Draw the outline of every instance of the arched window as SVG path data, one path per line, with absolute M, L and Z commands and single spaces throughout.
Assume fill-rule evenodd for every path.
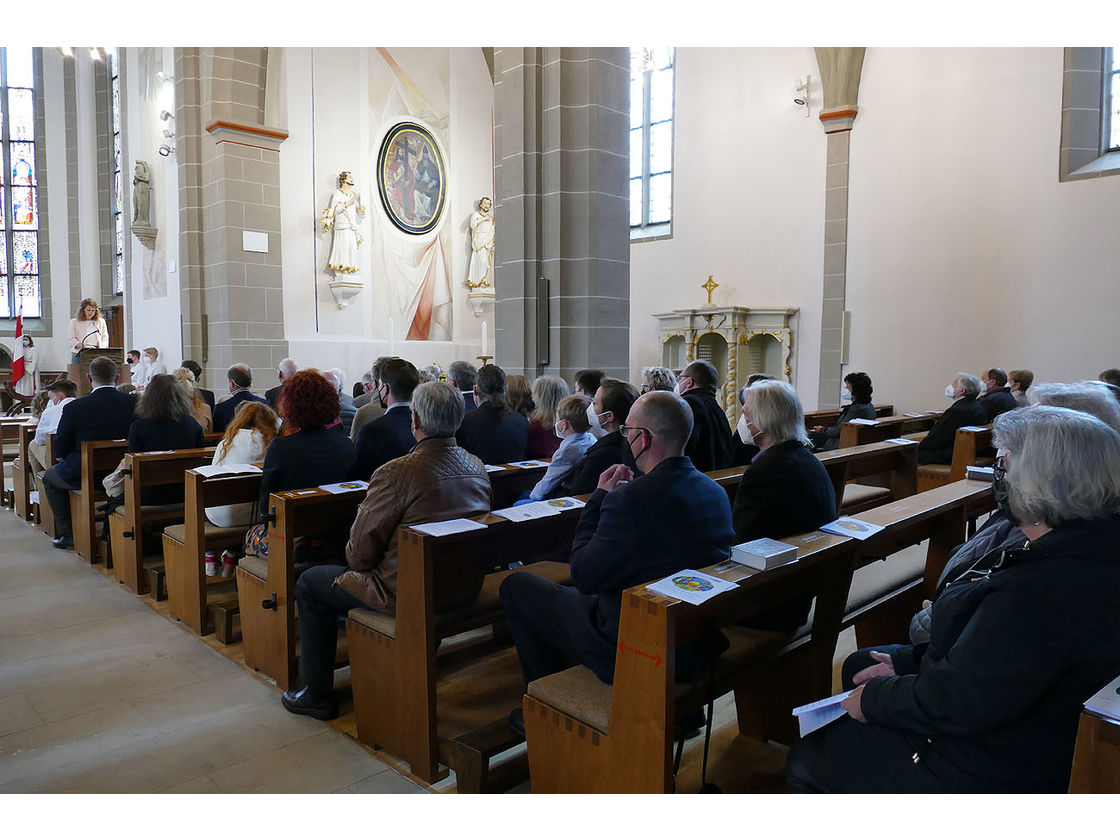
M 1065 49 L 1062 100 L 1062 122 L 1059 167 L 1059 180 L 1068 181 L 1120 175 L 1120 47 L 1077 47 Z
M 38 240 L 39 216 L 34 108 L 34 79 L 32 48 L 0 47 L 0 149 L 3 158 L 0 170 L 0 224 L 0 318 L 14 317 L 21 311 L 26 318 L 42 317 L 42 302 L 40 293 Z
M 675 55 L 675 48 L 633 47 L 631 51 L 630 146 L 630 222 L 632 239 L 667 236 L 671 233 L 673 185 L 672 181 Z

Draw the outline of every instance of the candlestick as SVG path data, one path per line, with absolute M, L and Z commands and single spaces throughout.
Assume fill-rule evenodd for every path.
M 487 356 L 488 346 L 488 326 L 485 320 L 482 323 L 481 337 L 482 345 L 482 356 Z

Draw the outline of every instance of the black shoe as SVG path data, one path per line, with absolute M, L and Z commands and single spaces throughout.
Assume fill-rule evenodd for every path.
M 339 716 L 339 705 L 332 692 L 314 692 L 310 689 L 306 688 L 297 691 L 289 690 L 282 693 L 281 702 L 285 709 L 294 714 L 305 715 L 324 721 L 334 719 Z
M 59 537 L 52 540 L 52 544 L 55 548 L 71 550 L 74 548 L 74 542 L 72 536 L 62 536 L 64 537 Z
M 508 724 L 513 731 L 522 738 L 525 738 L 525 724 L 523 708 L 519 707 L 511 711 L 507 718 Z

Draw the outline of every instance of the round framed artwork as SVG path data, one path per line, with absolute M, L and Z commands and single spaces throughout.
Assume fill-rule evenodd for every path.
M 425 127 L 413 122 L 399 122 L 386 133 L 378 154 L 377 177 L 379 196 L 388 217 L 397 228 L 407 233 L 417 235 L 428 233 L 438 225 L 445 207 L 447 190 L 447 174 L 445 161 L 436 139 Z

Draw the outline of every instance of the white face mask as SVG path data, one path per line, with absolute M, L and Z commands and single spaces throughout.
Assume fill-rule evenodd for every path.
M 841 401 L 852 401 L 852 394 L 849 388 L 846 387 L 841 390 Z
M 754 443 L 753 435 L 745 418 L 745 415 L 741 414 L 737 426 L 737 431 L 742 442 L 749 445 Z
M 568 435 L 563 431 L 561 429 L 561 424 L 568 422 L 561 420 L 554 425 L 554 432 L 557 437 L 563 439 Z M 570 423 L 569 425 L 569 431 L 570 429 Z
M 945 387 L 945 396 L 950 399 L 953 399 L 955 396 L 955 390 L 951 384 Z
M 595 412 L 593 404 L 592 404 L 587 407 L 587 418 L 592 430 L 600 433 L 604 431 L 599 419 L 600 415 Z

